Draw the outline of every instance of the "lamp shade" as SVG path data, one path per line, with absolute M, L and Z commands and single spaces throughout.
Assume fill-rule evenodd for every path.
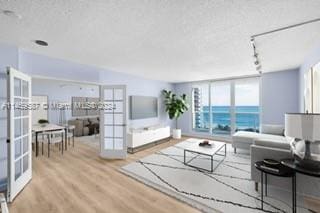
M 320 140 L 320 114 L 298 113 L 286 113 L 285 116 L 285 135 L 291 137 L 309 141 L 312 142 L 319 140 Z

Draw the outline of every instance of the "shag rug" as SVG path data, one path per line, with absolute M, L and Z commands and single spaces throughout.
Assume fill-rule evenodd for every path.
M 191 143 L 198 143 L 202 140 L 191 138 L 187 140 L 170 147 L 162 150 L 123 167 L 119 170 L 127 175 L 145 184 L 182 201 L 204 212 L 243 212 L 247 213 L 252 212 L 292 212 L 291 205 L 291 193 L 268 185 L 268 196 L 264 200 L 264 210 L 261 209 L 261 201 L 260 193 L 254 190 L 254 183 L 250 178 L 250 153 L 243 151 L 234 155 L 231 145 L 227 143 L 227 155 L 224 160 L 213 173 L 206 172 L 202 170 L 193 168 L 188 166 L 183 163 L 183 156 L 184 147 Z M 194 158 L 191 165 L 196 165 L 210 169 L 210 158 L 202 155 L 188 154 L 187 160 Z M 302 202 L 298 200 L 298 212 L 310 212 L 303 208 Z M 213 161 L 218 164 L 221 159 L 221 156 L 216 156 Z

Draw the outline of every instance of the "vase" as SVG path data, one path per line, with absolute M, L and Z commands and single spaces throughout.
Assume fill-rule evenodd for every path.
M 312 142 L 304 140 L 299 140 L 291 143 L 291 148 L 296 165 L 297 165 L 303 168 L 311 169 L 315 169 L 319 170 L 320 168 L 320 142 Z
M 173 129 L 173 133 L 172 131 L 173 135 L 172 137 L 175 139 L 180 139 L 181 137 L 181 129 Z

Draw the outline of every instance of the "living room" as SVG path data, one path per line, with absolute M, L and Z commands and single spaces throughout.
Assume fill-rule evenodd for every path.
M 138 1 L 58 1 L 54 2 L 31 0 L 23 2 L 7 1 L 0 3 L 0 26 L 5 30 L 0 36 L 0 80 L 1 84 L 0 137 L 0 198 L 2 212 L 232 212 L 320 212 L 320 146 L 319 142 L 320 84 L 320 20 L 318 16 L 319 1 L 267 1 L 262 2 L 238 1 L 192 1 L 179 2 L 157 1 L 144 2 Z M 33 104 L 39 104 L 40 108 L 32 109 Z M 27 108 L 18 108 L 27 103 Z

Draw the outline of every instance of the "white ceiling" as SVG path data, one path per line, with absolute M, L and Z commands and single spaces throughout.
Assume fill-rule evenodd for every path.
M 0 42 L 10 43 L 33 52 L 86 64 L 94 65 L 116 71 L 128 73 L 149 78 L 174 82 L 191 81 L 257 74 L 253 61 L 250 36 L 256 34 L 313 19 L 320 18 L 320 0 L 210 0 L 54 0 L 0 0 L 0 10 L 12 10 L 23 17 L 19 19 L 0 14 Z M 300 65 L 309 51 L 319 42 L 320 34 L 320 22 L 257 38 L 256 41 L 263 72 L 274 71 L 296 67 Z M 49 42 L 49 47 L 40 47 L 31 42 L 36 39 L 41 39 Z

